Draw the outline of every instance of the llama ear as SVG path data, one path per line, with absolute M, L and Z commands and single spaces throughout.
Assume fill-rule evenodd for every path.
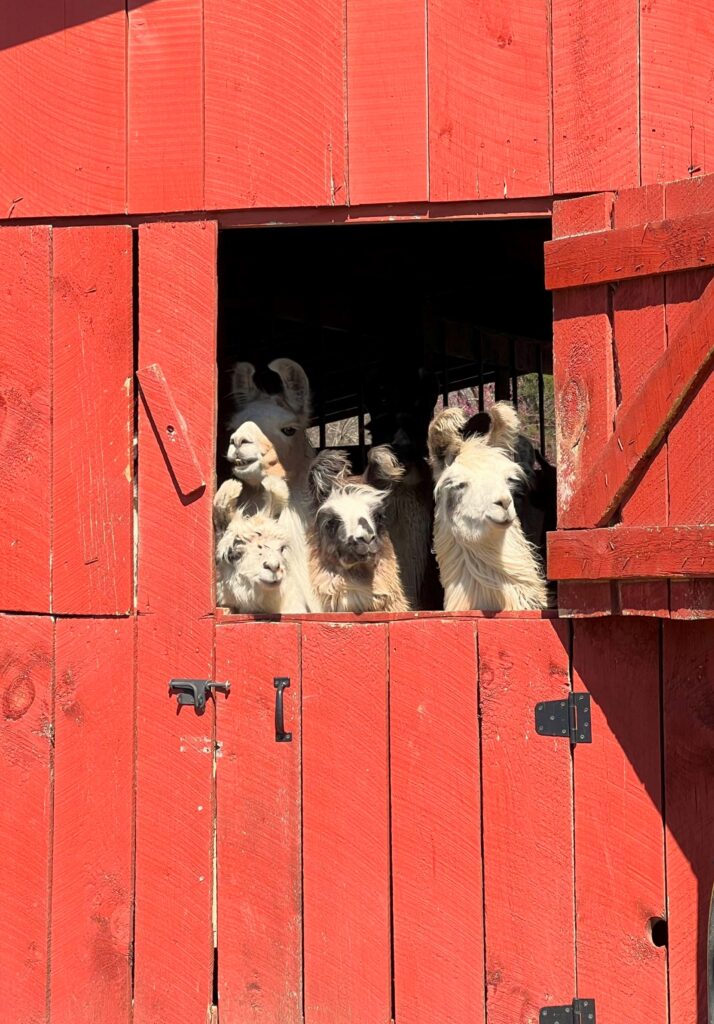
M 298 415 L 304 418 L 309 418 L 311 398 L 309 381 L 305 372 L 299 364 L 287 358 L 274 359 L 267 367 L 279 376 L 283 386 L 283 394 L 290 409 Z
M 310 488 L 316 502 L 321 505 L 329 496 L 336 487 L 342 486 L 351 469 L 348 455 L 345 451 L 333 450 L 327 450 L 320 453 L 312 460 L 308 474 Z
M 367 458 L 367 465 L 363 475 L 364 482 L 378 490 L 388 490 L 404 476 L 405 470 L 390 447 L 386 444 L 370 449 Z
M 463 430 L 463 435 L 465 439 L 475 436 L 484 436 L 488 434 L 491 429 L 492 421 L 489 412 L 479 412 L 470 417 L 464 425 Z
M 463 443 L 463 437 L 462 433 L 466 420 L 466 416 L 462 409 L 455 407 L 449 407 L 438 413 L 429 426 L 428 435 L 428 444 L 429 460 L 435 480 L 439 478 L 443 472 L 454 460 L 461 450 Z
M 486 439 L 489 446 L 497 447 L 511 453 L 515 450 L 519 433 L 519 424 L 518 413 L 508 402 L 498 402 L 492 406 L 489 412 L 491 423 L 491 428 Z
M 242 408 L 257 397 L 259 392 L 254 380 L 255 368 L 250 362 L 238 362 L 233 366 L 231 377 L 231 394 L 236 408 Z

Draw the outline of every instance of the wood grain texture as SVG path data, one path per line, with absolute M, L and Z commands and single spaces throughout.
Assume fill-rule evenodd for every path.
M 714 782 L 711 769 L 711 753 L 714 742 L 714 623 L 669 622 L 664 624 L 664 666 L 665 778 L 667 817 L 667 880 L 669 911 L 670 1024 L 688 1024 L 692 1021 L 705 1021 L 707 1016 L 706 971 L 706 939 L 709 904 L 714 878 Z
M 701 580 L 671 581 L 670 586 L 670 617 L 674 619 L 703 619 L 714 618 L 714 579 L 699 579 Z
M 59 614 L 127 614 L 133 605 L 133 484 L 132 461 L 133 397 L 132 248 L 129 226 L 56 228 L 53 237 L 53 442 L 52 479 L 54 516 L 52 578 L 52 609 Z
M 388 728 L 388 669 L 387 626 L 381 625 L 303 624 L 303 708 L 302 731 L 303 755 L 303 845 L 305 1024 L 365 1024 L 389 1024 L 391 1017 L 391 973 Z
M 327 0 L 307 5 L 297 0 L 287 0 L 277 7 L 269 2 L 235 4 L 229 0 L 204 0 L 205 40 L 206 208 L 304 206 L 340 205 L 346 203 L 346 120 L 344 86 L 345 42 L 344 0 Z
M 471 3 L 466 0 L 428 0 L 429 150 L 430 199 L 436 201 L 550 195 L 550 66 L 549 5 L 543 0 Z
M 712 280 L 669 338 L 669 343 L 632 395 L 616 411 L 612 434 L 591 465 L 585 468 L 582 480 L 569 501 L 563 519 L 565 525 L 606 526 L 649 463 L 652 457 L 682 411 L 701 387 L 706 387 L 714 358 L 714 280 Z M 678 449 L 675 441 L 671 487 L 675 492 L 678 482 Z M 705 502 L 705 507 L 698 510 L 697 522 L 714 520 L 714 512 L 707 518 L 711 502 Z M 686 521 L 671 515 L 671 522 Z M 706 459 L 708 445 L 702 436 Z
M 153 364 L 137 371 L 137 376 L 145 409 L 153 427 L 155 435 L 179 492 L 186 497 L 205 486 L 205 480 L 190 440 L 186 425 L 177 407 L 163 372 L 158 364 Z
M 0 488 L 3 497 L 0 506 L 0 609 L 43 612 L 50 610 L 50 558 L 52 519 L 51 492 L 51 372 L 51 229 L 47 227 L 0 228 Z M 29 342 L 32 346 L 32 358 L 17 358 Z
M 79 1024 L 129 1024 L 131 1010 L 132 868 L 133 851 L 134 717 L 134 622 L 130 619 L 59 619 L 56 628 L 56 664 L 53 865 L 50 1004 L 51 1020 L 70 1020 Z
M 349 140 L 349 198 L 352 205 L 422 201 L 429 198 L 426 0 L 415 4 L 412 0 L 346 0 L 347 46 L 347 85 Z
M 554 290 L 645 277 L 653 275 L 685 271 L 714 265 L 714 215 L 707 212 L 677 219 L 670 214 L 667 219 L 639 224 L 633 227 L 621 227 L 610 232 L 552 240 L 545 243 L 546 265 L 546 287 Z
M 558 480 L 558 526 L 585 526 L 587 522 L 572 519 L 569 515 L 570 501 L 582 478 L 609 437 L 616 403 L 609 293 L 605 286 L 573 289 L 554 295 L 554 375 Z M 585 230 L 595 233 L 584 236 L 588 242 L 607 233 L 611 224 L 613 197 L 607 194 L 595 201 L 591 198 L 554 204 L 554 232 L 561 236 Z
M 52 699 L 53 621 L 48 617 L 0 616 L 0 768 L 4 790 L 0 813 L 0 856 L 4 865 L 10 869 L 0 890 L 0 1001 L 5 1018 L 23 1024 L 48 1024 L 47 990 L 49 974 L 48 937 L 50 894 L 50 854 L 52 838 Z
M 204 208 L 203 0 L 128 0 L 128 170 L 128 209 L 131 213 L 199 210 Z
M 604 7 L 595 0 L 560 0 L 552 7 L 553 89 L 553 160 L 555 193 L 594 192 L 639 184 L 638 56 L 638 4 L 622 0 L 612 0 Z
M 302 1020 L 301 743 L 300 627 L 296 625 L 249 623 L 216 630 L 216 679 L 232 683 L 229 699 L 217 698 L 217 742 L 220 755 L 217 768 L 217 819 L 219 994 L 220 1014 L 227 1019 L 254 1022 L 279 1021 L 283 1024 L 299 1024 Z M 291 686 L 283 692 L 285 729 L 292 732 L 292 743 L 278 743 L 275 739 L 275 677 L 289 677 Z
M 688 527 L 618 527 L 593 530 L 560 530 L 548 534 L 548 577 L 559 580 L 635 579 L 665 577 L 705 577 L 714 575 L 714 526 Z
M 135 1024 L 189 1024 L 205 1020 L 211 1003 L 213 955 L 212 920 L 213 776 L 213 702 L 201 718 L 185 708 L 179 716 L 167 695 L 168 681 L 173 678 L 212 678 L 213 666 L 213 543 L 210 488 L 187 501 L 177 491 L 142 407 L 139 411 L 139 611 L 138 634 L 136 886 Z M 216 227 L 212 223 L 151 224 L 140 227 L 139 324 L 139 365 L 161 364 L 191 435 L 207 480 L 212 480 L 215 433 Z M 177 852 L 176 836 L 181 836 L 180 856 Z
M 614 354 L 622 403 L 629 400 L 667 346 L 665 306 L 665 279 L 657 276 L 643 279 L 620 282 L 613 297 Z M 621 520 L 626 525 L 668 525 L 667 441 L 666 437 L 637 485 L 621 506 Z M 617 229 L 664 218 L 664 190 L 659 184 L 646 187 L 623 190 L 618 194 L 614 209 L 613 227 Z M 669 608 L 669 585 L 663 581 L 656 583 L 620 584 L 620 606 L 623 614 L 660 614 Z
M 704 0 L 694 0 L 686 5 L 673 0 L 642 3 L 640 18 L 640 102 L 642 183 L 677 180 L 690 174 L 713 171 L 714 131 L 714 83 L 711 76 L 711 55 L 714 39 L 710 5 Z
M 34 4 L 6 4 L 0 28 L 0 123 L 3 127 L 2 154 L 0 158 L 0 217 L 39 217 L 119 213 L 125 210 L 126 140 L 126 100 L 125 96 L 126 52 L 126 28 L 124 6 L 107 0 L 38 0 Z
M 395 1019 L 406 1024 L 485 1022 L 483 903 L 483 881 L 481 847 L 480 766 L 475 622 L 437 621 L 399 623 L 390 626 L 390 741 L 394 956 Z
M 667 969 L 665 948 L 653 945 L 650 920 L 666 917 L 660 716 L 659 624 L 655 621 L 611 618 L 574 623 L 573 664 L 574 690 L 591 694 L 592 745 L 577 749 L 574 758 L 576 903 L 578 992 L 596 996 L 598 1017 L 646 1022 L 667 1020 Z
M 540 737 L 535 733 L 534 710 L 537 701 L 564 698 L 569 692 L 568 624 L 559 622 L 485 620 L 478 627 L 479 680 L 482 723 L 482 770 L 487 992 L 488 1024 L 510 1024 L 514 1021 L 538 1020 L 541 1007 L 571 1002 L 575 988 L 574 903 L 572 792 L 570 746 L 558 739 Z M 543 899 L 548 902 L 548 927 L 543 926 Z
M 714 471 L 714 445 L 711 440 L 711 425 L 714 421 L 714 382 L 710 368 L 708 376 L 691 399 L 678 422 L 673 425 L 668 440 L 670 523 L 714 523 L 714 496 L 706 481 Z M 713 271 L 707 270 L 667 278 L 667 326 L 671 338 L 680 331 L 691 316 L 699 316 L 694 310 L 701 308 L 707 294 L 712 290 Z M 667 218 L 687 218 L 702 209 L 714 210 L 714 174 L 695 181 L 673 183 L 664 189 Z
M 586 582 L 561 580 L 557 585 L 557 603 L 559 616 L 566 618 L 591 618 L 607 616 L 617 613 L 618 609 L 617 594 L 615 589 L 616 585 L 608 581 L 590 581 Z

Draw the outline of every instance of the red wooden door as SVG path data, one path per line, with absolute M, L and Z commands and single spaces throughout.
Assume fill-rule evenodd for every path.
M 710 376 L 714 353 L 714 250 L 711 239 L 714 216 L 714 175 L 592 196 L 554 204 L 554 241 L 546 244 L 546 284 L 555 291 L 554 351 L 559 483 L 559 530 L 550 537 L 548 574 L 559 581 L 559 607 L 576 614 L 606 614 L 612 611 L 681 618 L 714 616 L 714 503 L 708 481 L 714 469 L 711 423 L 714 416 L 714 382 Z

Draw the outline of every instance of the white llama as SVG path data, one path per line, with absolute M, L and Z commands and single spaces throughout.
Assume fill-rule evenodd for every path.
M 308 558 L 307 532 L 311 513 L 311 500 L 308 488 L 308 471 L 314 452 L 306 438 L 310 412 L 310 391 L 308 379 L 301 366 L 289 359 L 275 359 L 267 367 L 276 386 L 268 392 L 255 382 L 255 369 L 251 363 L 237 362 L 232 371 L 232 395 L 236 408 L 230 419 L 231 443 L 228 450 L 228 459 L 233 462 L 233 475 L 244 480 L 247 466 L 255 470 L 256 476 L 264 471 L 254 458 L 251 464 L 250 437 L 247 448 L 244 427 L 250 423 L 258 428 L 275 450 L 277 461 L 284 471 L 289 498 L 279 517 L 289 539 L 291 555 L 291 570 L 301 597 L 299 611 L 316 612 L 321 610 L 310 581 Z
M 464 439 L 463 430 L 468 418 L 460 408 L 447 408 L 436 416 L 429 427 L 428 446 L 435 486 L 434 546 L 445 593 L 444 609 L 448 611 L 479 610 L 521 610 L 546 608 L 547 602 L 546 584 L 536 552 L 524 536 L 514 505 L 512 492 L 522 483 L 523 471 L 512 459 L 519 431 L 517 412 L 506 403 L 498 403 L 490 409 L 490 428 L 487 434 Z
M 290 544 L 287 532 L 280 522 L 263 513 L 245 517 L 239 512 L 231 519 L 219 541 L 216 551 L 218 603 L 235 612 L 280 614 L 294 611 L 300 603 L 300 593 L 295 591 L 295 581 L 290 572 Z

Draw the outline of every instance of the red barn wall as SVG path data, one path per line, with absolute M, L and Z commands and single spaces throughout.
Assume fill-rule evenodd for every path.
M 217 209 L 495 199 L 616 189 L 714 171 L 714 81 L 711 74 L 714 28 L 706 0 L 516 0 L 288 0 L 237 4 L 234 0 L 47 0 L 12 6 L 0 24 L 0 219 Z

